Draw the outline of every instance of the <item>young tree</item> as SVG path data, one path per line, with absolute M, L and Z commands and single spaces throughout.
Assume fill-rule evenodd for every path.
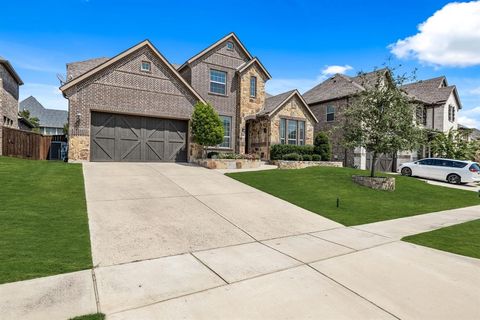
M 205 157 L 206 151 L 206 147 L 218 145 L 223 141 L 224 131 L 223 125 L 218 114 L 211 105 L 199 102 L 197 102 L 194 108 L 194 111 L 192 117 L 192 132 L 194 140 L 197 144 L 201 145 L 203 149 L 202 156 Z
M 378 72 L 378 79 L 369 85 L 353 100 L 351 105 L 344 111 L 345 121 L 342 127 L 344 134 L 344 144 L 348 147 L 362 147 L 372 154 L 371 178 L 375 176 L 375 168 L 379 154 L 392 154 L 399 151 L 412 150 L 418 147 L 423 139 L 423 130 L 416 124 L 417 114 L 417 108 L 403 91 L 399 89 L 401 84 L 406 80 L 405 76 L 394 78 L 392 69 L 387 68 L 385 72 Z
M 331 145 L 327 134 L 326 133 L 321 131 L 315 136 L 314 145 L 314 154 L 316 154 L 320 155 L 322 161 L 329 161 L 331 158 Z

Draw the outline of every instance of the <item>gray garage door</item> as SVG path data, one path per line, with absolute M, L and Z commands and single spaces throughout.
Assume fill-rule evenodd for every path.
M 187 149 L 186 145 L 187 135 L 187 121 L 137 116 L 92 112 L 91 119 L 91 161 L 134 161 L 167 162 L 185 162 L 187 159 Z

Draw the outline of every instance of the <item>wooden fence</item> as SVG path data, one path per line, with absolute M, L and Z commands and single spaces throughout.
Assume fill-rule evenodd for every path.
M 46 136 L 38 133 L 6 127 L 2 127 L 0 130 L 2 130 L 2 156 L 10 156 L 36 160 L 48 160 L 50 148 L 52 141 L 66 141 L 65 135 L 50 136 Z

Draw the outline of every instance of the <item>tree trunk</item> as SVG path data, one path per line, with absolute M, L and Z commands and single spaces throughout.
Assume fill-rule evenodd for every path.
M 375 168 L 377 160 L 377 153 L 375 152 L 373 152 L 372 159 L 371 169 L 370 176 L 373 177 L 375 176 Z

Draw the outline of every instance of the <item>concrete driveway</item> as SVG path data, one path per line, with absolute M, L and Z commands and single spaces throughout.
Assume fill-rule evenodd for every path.
M 208 319 L 417 319 L 480 319 L 480 260 L 460 256 L 399 241 L 402 236 L 480 218 L 480 206 L 427 214 L 348 228 L 235 181 L 217 172 L 193 166 L 170 164 L 149 164 L 85 163 L 84 169 L 94 269 L 0 285 L 0 314 L 7 319 L 44 320 L 62 320 L 98 311 L 107 314 L 107 320 Z
M 138 164 L 118 163 L 84 163 L 84 173 L 94 266 L 105 266 L 181 254 L 194 251 L 227 246 L 335 228 L 341 225 L 229 178 L 218 172 L 195 166 L 167 163 Z

